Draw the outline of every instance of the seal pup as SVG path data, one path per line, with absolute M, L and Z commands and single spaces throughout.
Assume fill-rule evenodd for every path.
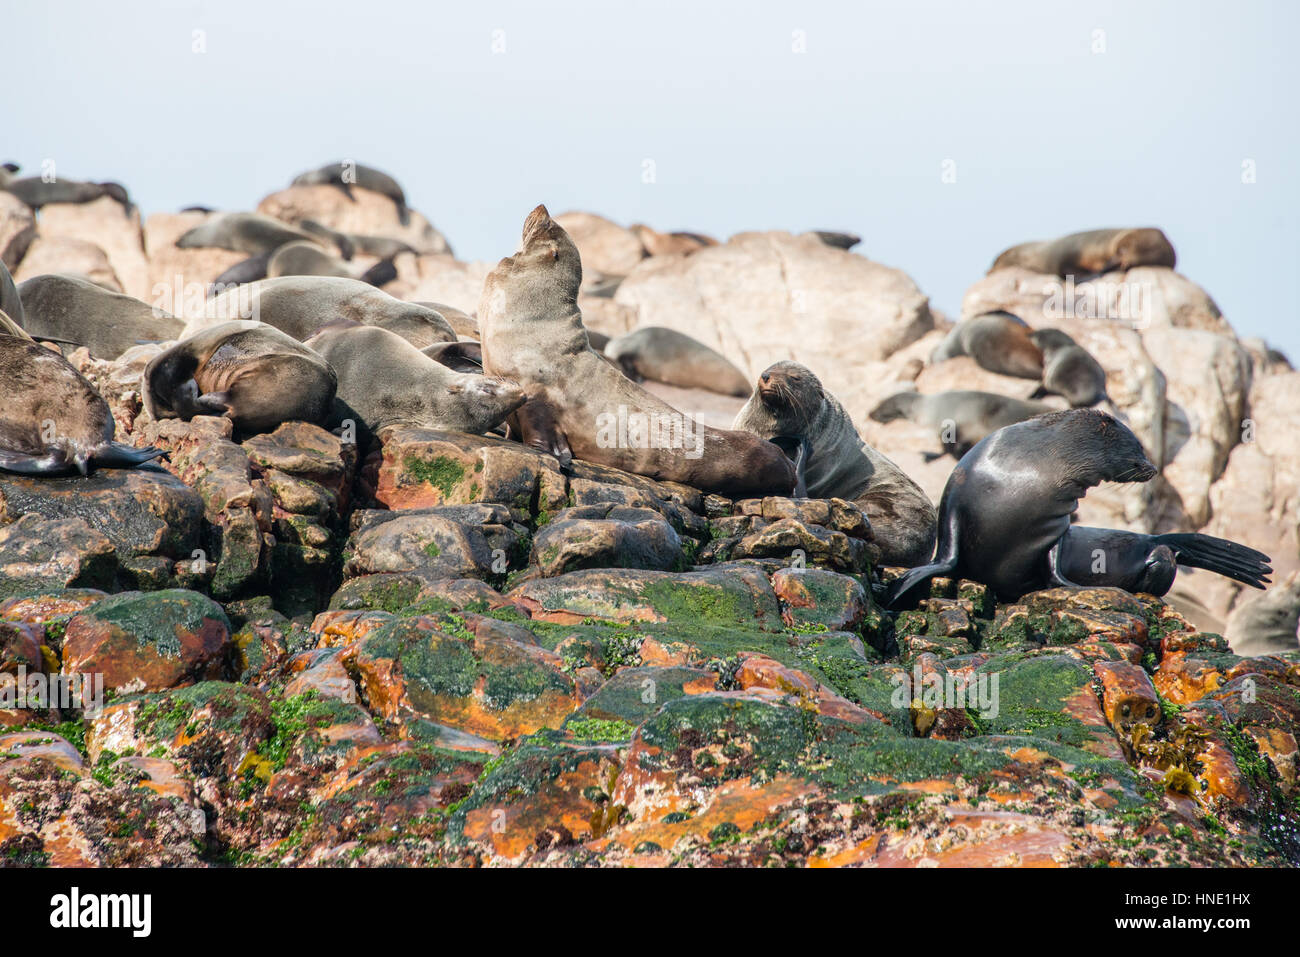
M 1231 541 L 1197 533 L 1144 534 L 1130 531 L 1071 525 L 1060 542 L 1060 569 L 1067 579 L 1082 586 L 1117 587 L 1132 592 L 1144 592 L 1160 598 L 1172 587 L 1179 566 L 1208 570 L 1262 590 L 1272 574 L 1269 557 L 1263 553 Z
M 1082 497 L 1102 481 L 1146 482 L 1157 474 L 1136 436 L 1114 417 L 1095 409 L 1076 409 L 1051 413 L 1003 428 L 982 440 L 957 463 L 946 484 L 939 506 L 939 539 L 934 562 L 911 570 L 890 584 L 885 606 L 897 609 L 922 597 L 930 579 L 937 575 L 966 578 L 988 585 L 1002 599 L 1013 600 L 1030 591 L 1049 586 L 1075 586 L 1061 568 L 1061 542 Z
M 255 256 L 266 253 L 271 253 L 290 242 L 304 241 L 319 245 L 321 240 L 314 234 L 259 213 L 235 212 L 221 214 L 193 227 L 180 236 L 174 244 L 179 248 L 222 248 Z M 352 259 L 353 250 L 349 242 L 335 242 L 341 256 L 346 260 Z
M 17 286 L 24 312 L 23 326 L 35 338 L 76 343 L 87 347 L 95 358 L 112 360 L 142 342 L 170 341 L 180 338 L 184 323 L 165 312 L 130 296 L 110 291 L 84 278 L 58 274 L 43 274 L 26 280 Z
M 1122 271 L 1141 266 L 1164 266 L 1172 269 L 1176 264 L 1176 255 L 1171 243 L 1159 228 L 1100 229 L 1074 233 L 1054 240 L 1028 242 L 1011 247 L 999 254 L 988 273 L 1011 267 L 1021 267 L 1040 273 L 1054 274 L 1062 278 L 1069 276 L 1091 276 L 1117 270 Z
M 276 329 L 259 322 L 237 320 L 206 329 L 157 355 L 146 365 L 139 384 L 144 406 L 154 419 L 179 418 L 187 421 L 199 414 L 229 417 L 237 431 L 246 434 L 271 431 L 287 420 L 323 424 L 331 414 L 338 379 L 327 361 L 310 349 Z
M 1106 390 L 1106 373 L 1094 357 L 1065 333 L 1052 327 L 1033 331 L 1029 336 L 1042 352 L 1044 361 L 1041 386 L 1030 396 L 1035 399 L 1051 394 L 1061 395 L 1075 408 L 1093 406 L 1104 400 L 1112 404 Z
M 617 363 L 627 376 L 634 381 L 645 379 L 685 388 L 698 388 L 726 395 L 745 397 L 752 391 L 744 373 L 721 354 L 686 334 L 664 327 L 643 327 L 608 341 L 603 350 L 605 356 Z M 592 340 L 592 332 L 588 329 L 588 338 Z
M 1018 317 L 1005 311 L 993 311 L 958 322 L 931 354 L 931 363 L 963 355 L 972 357 L 980 367 L 992 372 L 1022 378 L 1041 379 L 1043 371 L 1043 356 L 1041 350 L 1032 340 L 1029 327 Z
M 756 389 L 731 426 L 770 439 L 793 437 L 806 444 L 801 468 L 808 496 L 816 498 L 839 498 L 855 502 L 867 515 L 884 564 L 911 567 L 929 560 L 935 546 L 937 515 L 931 499 L 897 465 L 862 440 L 845 409 L 808 368 L 791 361 L 776 362 L 759 376 Z
M 47 182 L 41 177 L 26 177 L 10 180 L 0 188 L 16 197 L 33 210 L 39 210 L 46 205 L 61 203 L 83 204 L 108 196 L 120 203 L 128 214 L 133 208 L 128 192 L 122 185 L 114 182 L 95 183 L 61 179 Z
M 1234 654 L 1248 657 L 1300 651 L 1300 639 L 1296 636 L 1300 623 L 1300 572 L 1294 572 L 1289 578 L 1263 593 L 1238 604 L 1228 615 L 1224 633 Z
M 458 373 L 433 360 L 398 335 L 378 327 L 338 324 L 326 329 L 308 341 L 307 345 L 321 355 L 337 371 L 338 383 L 333 425 L 349 417 L 361 424 L 372 437 L 392 426 L 409 426 L 480 434 L 495 428 L 524 403 L 524 391 L 512 383 L 484 375 Z
M 779 447 L 747 432 L 723 431 L 700 425 L 635 384 L 591 349 L 577 301 L 583 273 L 577 248 L 566 232 L 540 204 L 525 219 L 519 253 L 501 260 L 486 279 L 478 310 L 485 372 L 514 380 L 527 390 L 529 401 L 518 419 L 521 440 L 556 455 L 564 462 L 571 456 L 664 481 L 674 481 L 734 498 L 764 495 L 788 495 L 797 484 L 794 465 Z
M 983 438 L 999 429 L 1054 410 L 1052 406 L 1039 402 L 1021 400 L 999 394 L 970 390 L 954 390 L 928 395 L 912 391 L 896 393 L 883 400 L 869 412 L 869 418 L 883 424 L 904 418 L 918 425 L 935 428 L 944 452 L 923 452 L 923 457 L 928 462 L 947 454 L 958 460 Z
M 301 342 L 311 337 L 327 322 L 340 318 L 351 319 L 364 325 L 407 322 L 425 329 L 426 345 L 434 341 L 453 341 L 457 338 L 453 329 L 440 314 L 419 304 L 397 299 L 369 284 L 353 278 L 314 276 L 282 276 L 258 281 L 221 292 L 206 303 L 203 315 L 191 319 L 182 335 L 187 337 L 206 327 L 241 318 L 254 318 L 277 328 Z
M 337 187 L 351 200 L 355 201 L 351 187 L 356 186 L 387 196 L 394 201 L 401 225 L 409 226 L 410 214 L 403 189 L 392 176 L 372 167 L 350 162 L 341 162 L 326 165 L 303 173 L 293 179 L 291 186 L 327 184 Z
M 10 336 L 0 336 L 0 470 L 29 475 L 52 476 L 79 473 L 86 476 L 94 468 L 132 468 L 165 454 L 158 448 L 139 449 L 114 441 L 115 423 L 109 406 L 89 382 L 58 353 L 30 341 Z

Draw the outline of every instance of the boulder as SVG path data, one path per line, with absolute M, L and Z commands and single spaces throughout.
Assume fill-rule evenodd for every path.
M 106 195 L 91 202 L 78 204 L 60 203 L 43 206 L 40 215 L 39 233 L 42 238 L 68 238 L 89 241 L 103 250 L 125 294 L 146 302 L 153 302 L 149 264 L 146 257 L 139 209 L 125 210 L 121 203 Z

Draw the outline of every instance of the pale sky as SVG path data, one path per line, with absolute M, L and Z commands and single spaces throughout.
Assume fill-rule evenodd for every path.
M 247 210 L 303 169 L 346 158 L 385 169 L 403 182 L 409 201 L 446 234 L 460 258 L 494 260 L 513 251 L 530 207 L 592 210 L 618 221 L 725 236 L 747 229 L 838 229 L 862 235 L 861 254 L 909 272 L 937 308 L 956 316 L 963 292 L 1009 244 L 1103 226 L 1155 225 L 1165 229 L 1178 251 L 1179 270 L 1206 288 L 1241 335 L 1262 335 L 1300 362 L 1300 320 L 1293 289 L 1300 248 L 1299 4 L 1285 0 L 1182 2 L 757 2 L 312 2 L 23 2 L 1 0 L 4 156 L 36 175 L 47 158 L 65 178 L 122 181 L 146 213 L 194 204 Z M 955 163 L 956 183 L 941 182 L 944 161 Z M 1244 161 L 1253 161 L 1257 182 L 1242 183 Z M 655 182 L 642 182 L 646 160 L 654 162 Z

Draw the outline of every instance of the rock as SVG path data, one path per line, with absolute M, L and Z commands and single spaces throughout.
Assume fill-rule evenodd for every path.
M 365 512 L 353 517 L 357 527 L 346 545 L 345 577 L 396 572 L 416 572 L 426 580 L 441 578 L 486 578 L 506 573 L 510 557 L 519 549 L 519 533 L 513 525 L 510 510 L 502 506 L 449 506 L 393 512 Z
M 107 195 L 88 203 L 59 203 L 46 205 L 41 209 L 39 231 L 42 239 L 68 238 L 92 242 L 103 251 L 125 294 L 149 303 L 154 302 L 139 210 L 126 211 L 120 203 Z
M 194 211 L 175 213 L 153 213 L 147 219 L 143 228 L 149 268 L 150 299 L 172 315 L 188 320 L 203 314 L 209 285 L 233 266 L 250 257 L 245 253 L 213 247 L 182 248 L 175 245 L 177 240 L 191 229 L 223 214 Z
M 782 618 L 788 626 L 824 627 L 829 630 L 853 630 L 859 626 L 871 610 L 872 604 L 862 584 L 854 578 L 828 570 L 812 568 L 783 568 L 774 573 L 771 580 L 774 592 L 782 603 Z
M 672 526 L 656 511 L 647 509 L 608 504 L 583 506 L 563 510 L 539 530 L 533 541 L 531 560 L 545 577 L 581 569 L 607 567 L 669 570 L 680 567 L 685 561 L 681 541 Z
M 641 262 L 620 286 L 615 301 L 637 310 L 637 326 L 668 326 L 695 338 L 737 363 L 751 380 L 777 359 L 793 359 L 813 369 L 828 389 L 852 409 L 862 388 L 862 373 L 869 363 L 881 361 L 928 332 L 934 326 L 925 296 L 904 273 L 821 243 L 815 236 L 769 232 L 737 234 L 724 244 L 704 249 L 688 257 L 655 257 Z M 856 342 L 852 362 L 845 359 L 844 342 Z M 800 329 L 797 345 L 791 342 L 790 329 Z
M 46 590 L 68 587 L 114 588 L 118 569 L 116 548 L 108 538 L 80 518 L 47 519 L 35 514 L 27 514 L 11 524 L 0 527 L 0 597 L 39 593 Z
M 0 191 L 0 260 L 11 272 L 16 271 L 36 236 L 35 216 L 30 208 L 15 196 L 6 192 Z
M 221 676 L 231 651 L 229 622 L 222 608 L 210 599 L 193 592 L 170 590 L 153 593 L 127 593 L 107 598 L 76 615 L 68 622 L 63 643 L 63 674 L 102 674 L 105 687 L 116 690 L 158 690 Z
M 555 217 L 555 221 L 563 227 L 578 248 L 585 275 L 628 276 L 647 255 L 642 242 L 634 232 L 598 215 L 584 212 L 568 212 Z
M 1140 667 L 1126 661 L 1099 661 L 1094 664 L 1094 671 L 1101 684 L 1102 702 L 1107 719 L 1114 730 L 1119 733 L 1131 730 L 1134 725 L 1143 723 L 1154 729 L 1162 719 L 1159 697 L 1146 672 Z
M 93 243 L 69 237 L 38 237 L 30 246 L 19 268 L 14 271 L 14 282 L 21 282 L 31 277 L 48 273 L 61 273 L 78 275 L 114 292 L 122 293 L 124 290 L 104 251 Z
M 419 253 L 448 254 L 452 251 L 445 238 L 418 211 L 410 210 L 409 224 L 402 226 L 395 203 L 386 196 L 358 187 L 352 188 L 353 198 L 349 199 L 339 188 L 328 185 L 292 186 L 269 195 L 258 204 L 256 211 L 296 226 L 304 220 L 312 220 L 339 232 L 371 236 L 381 236 L 404 241 Z

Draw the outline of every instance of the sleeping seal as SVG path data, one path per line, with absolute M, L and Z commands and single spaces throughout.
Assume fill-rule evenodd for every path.
M 932 363 L 963 355 L 972 357 L 980 367 L 992 372 L 1021 378 L 1040 379 L 1043 372 L 1043 354 L 1031 337 L 1029 327 L 1018 317 L 1002 310 L 979 315 L 959 322 L 931 355 Z
M 616 362 L 633 382 L 645 379 L 685 388 L 698 388 L 726 395 L 744 397 L 750 394 L 750 385 L 744 374 L 724 356 L 686 334 L 665 327 L 643 327 L 608 341 L 603 350 L 605 356 Z M 588 339 L 594 338 L 589 329 Z
M 884 564 L 910 567 L 927 561 L 933 552 L 936 534 L 936 509 L 926 494 L 896 464 L 862 441 L 845 409 L 808 368 L 787 360 L 772 365 L 759 377 L 756 389 L 731 426 L 765 438 L 794 437 L 808 444 L 801 464 L 808 496 L 816 498 L 839 498 L 855 502 L 867 515 Z
M 351 189 L 353 185 L 390 197 L 396 205 L 400 223 L 404 226 L 409 225 L 410 215 L 403 189 L 393 177 L 377 169 L 356 163 L 347 162 L 329 164 L 301 174 L 294 178 L 291 185 L 313 185 L 324 184 L 336 186 L 350 199 L 354 199 Z
M 41 177 L 26 177 L 11 180 L 0 188 L 16 197 L 34 210 L 39 210 L 46 205 L 61 203 L 83 204 L 107 196 L 118 201 L 128 213 L 133 207 L 126 189 L 120 184 L 113 182 L 96 183 L 57 179 L 48 183 Z
M 1020 400 L 994 393 L 969 390 L 953 390 L 926 396 L 914 391 L 896 393 L 886 398 L 870 411 L 869 416 L 875 422 L 886 423 L 900 419 L 936 429 L 939 441 L 946 453 L 958 460 L 984 437 L 999 429 L 1054 410 L 1051 406 L 1038 402 Z M 943 453 L 923 452 L 923 456 L 928 462 L 940 457 Z
M 86 279 L 58 274 L 43 274 L 27 279 L 18 286 L 24 313 L 23 326 L 36 339 L 47 338 L 86 346 L 95 358 L 111 360 L 141 343 L 175 340 L 180 337 L 183 323 L 170 315 L 130 296 L 110 291 Z
M 947 482 L 940 502 L 939 539 L 934 562 L 910 571 L 890 584 L 886 605 L 895 609 L 922 597 L 930 579 L 937 575 L 966 578 L 986 584 L 1002 599 L 1013 600 L 1030 591 L 1049 586 L 1074 586 L 1062 567 L 1061 542 L 1086 491 L 1104 481 L 1146 482 L 1157 473 L 1130 429 L 1106 413 L 1088 408 L 1046 414 L 1002 429 L 982 440 L 958 462 Z
M 1162 231 L 1156 228 L 1095 229 L 1076 233 L 1049 241 L 1035 241 L 1014 246 L 1002 252 L 995 260 L 988 272 L 1013 267 L 1020 267 L 1065 278 L 1096 275 L 1117 270 L 1126 270 L 1140 266 L 1161 266 L 1173 269 L 1176 264 L 1176 255 L 1171 243 Z
M 256 256 L 272 252 L 289 242 L 304 241 L 319 245 L 321 241 L 311 233 L 263 214 L 246 212 L 235 212 L 218 215 L 190 229 L 177 239 L 175 245 L 180 248 L 221 248 Z M 349 243 L 336 243 L 342 257 L 347 260 L 353 256 L 353 250 Z
M 115 423 L 108 405 L 90 383 L 58 353 L 30 341 L 10 336 L 0 336 L 0 470 L 32 475 L 53 476 L 79 472 L 84 475 L 96 468 L 132 468 L 165 454 L 158 448 L 139 449 L 114 441 Z
M 154 419 L 179 418 L 187 421 L 196 415 L 225 416 L 243 434 L 271 431 L 287 420 L 323 424 L 330 415 L 337 385 L 336 374 L 322 357 L 292 338 L 268 325 L 252 321 L 233 321 L 206 329 L 166 350 L 150 361 L 143 372 L 140 389 L 144 406 Z
M 537 206 L 525 220 L 520 251 L 502 260 L 486 279 L 478 311 L 485 372 L 519 382 L 528 392 L 529 403 L 518 417 L 523 442 L 566 459 L 571 456 L 664 481 L 674 481 L 734 498 L 790 494 L 796 483 L 795 467 L 778 446 L 745 432 L 725 431 L 701 426 L 635 384 L 591 349 L 577 301 L 582 275 L 578 249 L 564 229 L 552 220 L 544 206 Z

